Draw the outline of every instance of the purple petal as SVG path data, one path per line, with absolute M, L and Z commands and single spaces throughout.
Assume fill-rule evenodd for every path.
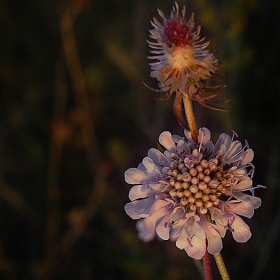
M 237 201 L 233 200 L 226 203 L 225 206 L 228 212 L 233 212 L 239 215 L 246 216 L 244 217 L 250 218 L 253 216 L 254 212 L 254 208 L 251 202 L 247 201 Z
M 204 128 L 200 128 L 199 131 L 198 139 L 198 143 L 202 143 L 204 146 L 209 140 L 210 142 L 211 137 L 211 133 L 210 132 L 207 128 L 203 127 Z
M 173 225 L 170 231 L 170 240 L 172 241 L 176 241 L 186 221 L 187 220 L 180 219 L 177 223 Z
M 171 151 L 175 151 L 176 147 L 174 141 L 172 139 L 171 133 L 167 131 L 160 133 L 159 140 L 160 144 L 164 146 L 167 150 Z
M 169 214 L 168 209 L 167 209 L 164 207 L 163 207 L 148 217 L 144 219 L 143 226 L 143 232 L 149 236 L 153 234 L 155 232 L 156 224 L 160 218 L 161 219 L 164 216 L 168 214 Z
M 227 134 L 226 133 L 222 133 L 219 137 L 215 145 L 215 149 L 214 152 L 217 153 L 220 149 L 223 144 L 226 149 L 227 150 L 230 145 L 232 141 L 231 137 Z
M 250 202 L 253 206 L 255 210 L 256 209 L 259 207 L 260 207 L 261 203 L 261 199 L 257 197 L 250 195 L 245 194 L 241 192 L 235 192 L 234 194 L 236 198 L 241 200 Z
M 221 250 L 223 246 L 220 234 L 215 230 L 211 224 L 207 223 L 204 227 L 205 232 L 208 242 L 208 244 L 207 249 L 210 254 L 214 254 L 221 251 Z
M 156 212 L 162 208 L 167 206 L 171 203 L 169 201 L 163 200 L 156 200 L 152 207 L 151 207 L 150 211 L 150 215 L 153 215 L 154 212 Z
M 125 175 L 125 181 L 129 184 L 141 184 L 143 182 L 147 181 L 149 178 L 145 172 L 140 170 L 137 168 L 131 168 L 127 170 L 124 175 Z
M 178 143 L 181 139 L 182 141 L 183 137 L 178 135 L 172 135 L 172 140 L 176 143 Z
M 191 238 L 191 244 L 189 244 L 188 242 L 187 247 L 184 248 L 188 255 L 193 258 L 198 260 L 203 258 L 203 257 L 205 253 L 206 248 L 206 244 L 205 239 L 203 240 L 200 239 L 195 236 L 193 236 L 192 240 Z
M 246 190 L 250 187 L 252 186 L 252 180 L 248 177 L 246 178 L 236 185 L 232 187 L 233 191 L 239 191 Z
M 168 222 L 170 218 L 169 212 L 160 222 L 156 228 L 156 232 L 160 238 L 162 238 L 164 240 L 168 240 L 169 238 L 170 226 L 169 228 Z
M 136 185 L 131 188 L 129 192 L 129 199 L 132 201 L 140 198 L 144 198 L 147 197 L 148 191 L 149 193 L 150 188 L 148 184 L 144 184 L 146 185 Z
M 248 241 L 250 238 L 252 234 L 251 234 L 249 226 L 242 220 L 239 216 L 235 215 L 235 219 L 231 227 L 233 230 L 232 234 L 234 239 L 238 242 L 239 242 L 243 243 Z
M 136 224 L 136 227 L 138 231 L 138 235 L 139 239 L 140 239 L 145 242 L 149 242 L 154 239 L 156 235 L 154 231 L 153 234 L 149 235 L 149 236 L 144 232 L 143 225 L 144 220 L 142 219 L 140 220 L 138 220 Z
M 241 165 L 243 165 L 243 166 L 252 161 L 254 156 L 254 153 L 252 149 L 247 149 L 244 156 L 241 161 Z
M 158 150 L 153 148 L 148 151 L 148 156 L 157 164 L 161 166 L 168 166 L 169 168 L 169 163 L 165 156 Z
M 188 238 L 191 238 L 191 236 L 189 236 L 185 229 L 185 227 L 183 227 L 180 233 L 179 234 L 179 235 L 176 242 L 176 246 L 180 249 L 184 249 L 189 245 Z
M 161 175 L 160 170 L 159 172 L 158 168 L 151 158 L 147 157 L 145 157 L 142 162 L 146 169 L 148 173 L 156 176 L 159 175 Z
M 150 211 L 150 209 L 153 204 L 155 200 L 154 197 L 148 197 L 148 198 L 140 200 L 133 201 L 125 205 L 125 210 L 127 214 L 128 215 L 133 219 L 137 219 L 145 217 L 147 217 Z
M 240 155 L 238 157 L 237 155 L 240 151 L 242 149 L 242 145 L 239 141 L 235 141 L 233 142 L 232 142 L 225 155 L 223 159 L 225 162 L 230 163 L 237 161 L 239 159 Z

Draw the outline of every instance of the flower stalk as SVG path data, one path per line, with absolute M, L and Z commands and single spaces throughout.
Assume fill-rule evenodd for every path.
M 185 110 L 185 112 L 187 120 L 192 137 L 192 139 L 196 142 L 198 142 L 198 131 L 194 114 L 193 109 L 192 102 L 189 96 L 189 95 L 184 94 L 186 95 L 183 95 L 183 102 Z
M 205 254 L 203 258 L 203 264 L 204 274 L 205 280 L 211 280 L 213 279 L 212 274 L 211 264 L 210 260 L 210 256 L 207 250 L 206 249 Z M 206 248 L 207 246 L 207 239 L 206 241 Z
M 230 278 L 226 267 L 221 254 L 219 251 L 218 253 L 214 254 L 214 257 L 218 268 L 221 276 L 223 280 L 230 280 Z

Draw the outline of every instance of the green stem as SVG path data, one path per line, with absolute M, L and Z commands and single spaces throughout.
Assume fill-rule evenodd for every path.
M 230 280 L 229 274 L 228 273 L 224 262 L 222 256 L 220 252 L 219 252 L 215 254 L 214 253 L 214 257 L 218 268 L 221 276 L 223 280 Z M 208 222 L 212 223 L 211 222 L 211 216 L 209 212 L 206 215 Z
M 195 142 L 198 142 L 198 132 L 195 118 L 193 110 L 192 102 L 188 94 L 186 95 L 187 94 L 183 95 L 183 102 L 185 110 L 185 112 L 187 120 L 192 137 Z
M 220 252 L 215 254 L 214 253 L 214 257 L 219 270 L 221 276 L 223 280 L 230 280 L 229 274 L 228 273 L 224 262 L 222 256 Z

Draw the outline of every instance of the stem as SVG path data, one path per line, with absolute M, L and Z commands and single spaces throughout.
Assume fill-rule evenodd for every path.
M 207 250 L 207 247 L 208 243 L 206 239 L 206 249 L 205 254 L 203 258 L 203 264 L 205 280 L 210 280 L 214 279 L 212 278 L 212 274 L 210 258 L 209 254 Z
M 187 120 L 190 130 L 192 137 L 195 142 L 198 142 L 198 132 L 195 118 L 193 110 L 192 102 L 188 94 L 184 94 L 183 97 L 183 102 L 185 110 L 185 112 Z
M 185 129 L 187 128 L 187 126 L 183 112 L 182 103 L 183 99 L 183 95 L 179 92 L 177 92 L 176 95 L 175 100 L 174 98 L 173 109 L 174 113 L 179 124 Z
M 230 280 L 229 274 L 228 273 L 224 262 L 222 256 L 220 252 L 215 254 L 214 253 L 214 257 L 219 270 L 221 276 L 223 280 Z

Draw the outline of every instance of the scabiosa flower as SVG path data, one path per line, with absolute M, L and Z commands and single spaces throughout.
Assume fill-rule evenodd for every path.
M 175 1 L 175 5 L 172 10 L 169 18 L 165 17 L 164 13 L 160 10 L 157 11 L 163 20 L 161 24 L 155 17 L 151 23 L 154 29 L 150 30 L 150 36 L 153 41 L 148 41 L 152 55 L 148 58 L 155 61 L 151 63 L 151 77 L 158 79 L 160 90 L 168 92 L 164 99 L 169 98 L 173 92 L 179 92 L 182 94 L 188 94 L 192 99 L 197 101 L 203 105 L 215 109 L 222 109 L 210 101 L 216 94 L 206 97 L 202 93 L 217 90 L 225 86 L 205 87 L 206 82 L 218 68 L 218 61 L 212 53 L 207 48 L 210 42 L 204 42 L 204 38 L 200 39 L 200 26 L 198 26 L 196 31 L 193 31 L 194 27 L 194 13 L 188 21 L 185 20 L 186 9 L 185 5 L 182 10 L 182 15 L 180 15 L 178 5 Z
M 241 143 L 225 133 L 221 134 L 215 144 L 212 144 L 210 131 L 206 128 L 199 129 L 198 142 L 193 140 L 189 131 L 185 130 L 185 137 L 174 135 L 166 131 L 159 136 L 159 143 L 166 149 L 164 153 L 153 148 L 148 151 L 148 155 L 137 168 L 130 168 L 125 173 L 126 182 L 134 185 L 129 192 L 130 203 L 125 205 L 125 211 L 132 219 L 139 219 L 137 226 L 139 233 L 139 237 L 147 242 L 156 236 L 162 239 L 176 241 L 176 246 L 180 249 L 184 249 L 191 258 L 201 259 L 205 253 L 207 240 L 207 251 L 213 255 L 222 249 L 222 239 L 228 229 L 237 242 L 245 242 L 252 236 L 249 227 L 239 216 L 244 216 L 248 218 L 252 217 L 255 209 L 261 205 L 261 199 L 254 196 L 254 190 L 252 183 L 254 168 L 251 162 L 254 154 L 247 144 L 243 148 Z

